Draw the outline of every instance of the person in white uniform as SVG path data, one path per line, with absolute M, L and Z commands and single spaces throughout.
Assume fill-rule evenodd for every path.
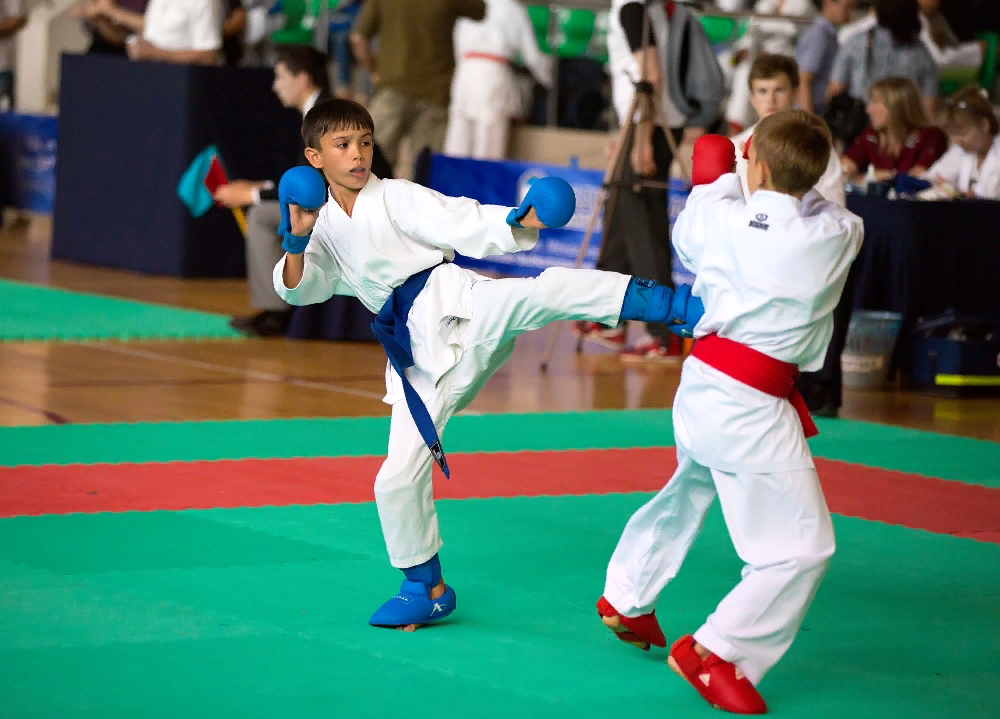
M 1000 199 L 1000 123 L 987 96 L 977 88 L 965 88 L 954 95 L 945 102 L 944 126 L 952 142 L 951 148 L 928 169 L 925 176 L 945 195 L 985 199 Z
M 798 65 L 794 59 L 785 55 L 762 54 L 754 61 L 749 75 L 750 99 L 754 109 L 761 119 L 792 107 L 799 82 Z M 844 207 L 846 203 L 845 178 L 840 160 L 835 152 L 831 152 L 827 168 L 815 188 L 823 198 Z M 745 196 L 750 195 L 747 179 L 748 172 L 747 145 L 753 135 L 756 124 L 733 138 L 736 149 L 737 173 L 740 177 Z
M 448 155 L 481 159 L 501 159 L 506 157 L 512 119 L 522 116 L 523 102 L 512 64 L 517 56 L 542 86 L 551 88 L 554 65 L 553 59 L 538 48 L 532 23 L 525 7 L 516 0 L 486 0 L 486 17 L 479 22 L 464 18 L 458 20 L 454 32 L 454 49 L 457 65 L 452 81 L 448 123 L 444 152 Z
M 861 219 L 811 190 L 827 166 L 832 138 L 821 119 L 800 109 L 775 113 L 759 123 L 750 150 L 749 199 L 745 198 L 738 175 L 724 174 L 711 184 L 694 188 L 674 227 L 674 245 L 683 264 L 697 276 L 692 291 L 704 301 L 705 313 L 695 329 L 695 348 L 684 364 L 673 410 L 678 466 L 666 487 L 630 518 L 610 562 L 598 613 L 624 640 L 648 648 L 649 643 L 667 644 L 653 613 L 662 591 L 676 574 L 717 495 L 734 547 L 745 563 L 743 577 L 696 633 L 675 641 L 668 662 L 712 704 L 740 714 L 767 712 L 756 685 L 789 648 L 814 596 L 835 547 L 832 524 L 806 438 L 816 431 L 793 382 L 798 369 L 819 368 L 832 334 L 832 315 L 864 236 Z
M 285 253 L 274 269 L 273 280 L 277 294 L 293 306 L 321 302 L 336 294 L 357 296 L 378 317 L 373 327 L 389 356 L 386 402 L 392 406 L 388 456 L 375 481 L 375 499 L 391 564 L 403 570 L 405 579 L 399 593 L 375 612 L 370 624 L 409 629 L 448 616 L 455 608 L 455 592 L 443 582 L 438 552 L 442 545 L 432 493 L 432 459 L 447 476 L 449 472 L 440 437 L 449 418 L 466 405 L 512 353 L 516 336 L 556 320 L 583 319 L 613 324 L 629 319 L 674 322 L 678 332 L 691 331 L 688 312 L 699 315 L 700 301 L 690 300 L 689 287 L 675 292 L 654 283 L 611 272 L 550 268 L 534 279 L 489 279 L 452 264 L 456 252 L 477 258 L 532 249 L 541 227 L 566 225 L 576 207 L 571 187 L 559 178 L 536 179 L 519 209 L 480 204 L 468 198 L 452 198 L 404 180 L 380 180 L 370 174 L 374 124 L 364 107 L 349 100 L 333 99 L 317 104 L 304 118 L 305 157 L 328 180 L 330 201 L 315 213 L 302 208 L 321 206 L 325 196 L 320 175 L 309 168 L 291 169 L 279 183 Z M 297 199 L 300 188 L 311 200 Z M 297 187 L 295 177 L 311 187 Z

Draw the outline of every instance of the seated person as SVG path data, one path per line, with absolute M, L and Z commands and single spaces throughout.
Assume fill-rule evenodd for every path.
M 1000 200 L 1000 123 L 988 99 L 978 88 L 972 87 L 959 91 L 945 103 L 943 123 L 952 141 L 952 147 L 928 170 L 926 178 L 950 195 L 958 194 L 968 197 Z
M 871 165 L 874 169 L 874 179 L 878 181 L 890 179 L 901 172 L 920 176 L 945 153 L 948 145 L 948 138 L 941 129 L 932 126 L 923 107 L 918 89 L 911 80 L 903 78 L 887 78 L 872 85 L 867 110 L 871 123 L 846 152 L 842 160 L 844 173 L 850 181 L 861 181 Z

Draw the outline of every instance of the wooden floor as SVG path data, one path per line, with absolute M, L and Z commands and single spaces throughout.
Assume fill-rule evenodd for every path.
M 385 357 L 376 343 L 336 343 L 280 340 L 50 343 L 0 343 L 0 425 L 300 417 L 387 415 L 388 407 L 383 404 Z M 548 373 L 538 371 L 548 334 L 539 332 L 522 337 L 511 361 L 492 379 L 467 412 L 529 412 L 670 407 L 679 379 L 679 366 L 624 369 L 615 356 L 597 348 L 577 356 L 570 333 L 564 330 Z M 249 313 L 245 282 L 236 280 L 184 280 L 49 261 L 51 225 L 46 217 L 8 225 L 0 234 L 0 276 L 51 286 L 229 314 Z M 841 416 L 1000 441 L 1000 399 L 963 400 L 935 398 L 911 392 L 847 391 Z

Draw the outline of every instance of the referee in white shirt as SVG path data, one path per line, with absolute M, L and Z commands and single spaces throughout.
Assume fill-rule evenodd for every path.
M 221 61 L 223 9 L 221 0 L 150 0 L 143 15 L 120 8 L 113 0 L 86 0 L 87 15 L 100 15 L 117 25 L 127 28 L 136 34 L 127 41 L 127 52 L 130 59 L 191 64 L 215 65 Z

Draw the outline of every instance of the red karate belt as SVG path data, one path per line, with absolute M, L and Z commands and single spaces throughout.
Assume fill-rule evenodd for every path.
M 467 52 L 462 56 L 466 59 L 483 59 L 492 61 L 506 65 L 511 65 L 511 60 L 504 56 L 496 54 L 483 52 Z
M 798 414 L 806 439 L 816 435 L 819 431 L 810 415 L 804 399 L 794 384 L 799 372 L 796 365 L 780 361 L 740 343 L 721 337 L 714 333 L 695 340 L 692 356 L 735 380 L 774 397 L 788 399 Z

